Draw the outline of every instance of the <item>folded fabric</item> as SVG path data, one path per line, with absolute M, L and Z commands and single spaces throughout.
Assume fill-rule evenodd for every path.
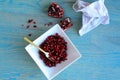
M 79 33 L 81 36 L 97 27 L 98 25 L 103 24 L 109 24 L 109 18 L 108 11 L 104 4 L 104 0 L 99 0 L 92 3 L 85 2 L 81 0 L 77 0 L 73 5 L 73 9 L 77 12 L 82 12 L 83 13 L 82 18 L 82 26 L 80 30 L 79 29 Z

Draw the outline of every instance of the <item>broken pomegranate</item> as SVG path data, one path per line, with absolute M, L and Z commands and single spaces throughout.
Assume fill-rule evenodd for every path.
M 67 42 L 63 39 L 65 38 L 61 37 L 57 32 L 56 34 L 48 36 L 45 41 L 41 44 L 38 46 L 41 48 L 45 51 L 48 52 L 50 57 L 48 58 L 53 59 L 53 61 L 49 60 L 45 55 L 43 52 L 39 51 L 39 53 L 40 57 L 47 66 L 52 67 L 57 65 L 55 64 L 61 63 L 63 61 L 67 60 Z
M 56 18 L 62 18 L 63 14 L 64 16 L 64 11 L 57 3 L 53 2 L 52 3 L 49 7 L 48 10 L 48 16 L 50 16 Z
M 65 31 L 73 25 L 71 19 L 72 18 L 67 17 L 69 18 L 65 18 L 65 19 L 60 21 L 60 25 L 63 30 Z

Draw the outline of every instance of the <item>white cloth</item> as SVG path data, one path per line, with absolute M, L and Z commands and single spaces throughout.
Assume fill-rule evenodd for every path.
M 79 31 L 79 33 L 81 36 L 95 28 L 99 25 L 102 24 L 109 24 L 109 17 L 107 9 L 104 4 L 104 0 L 99 0 L 92 3 L 85 2 L 81 0 L 77 0 L 73 5 L 73 9 L 77 12 L 81 12 L 79 11 L 83 12 L 82 19 L 82 27 Z

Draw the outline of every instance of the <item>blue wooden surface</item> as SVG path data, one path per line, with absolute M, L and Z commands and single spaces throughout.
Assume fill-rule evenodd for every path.
M 81 37 L 78 34 L 78 30 L 81 25 L 81 13 L 75 13 L 72 8 L 72 6 L 75 1 L 76 0 L 0 0 L 0 80 L 46 80 L 46 78 L 43 73 L 39 69 L 35 63 L 25 50 L 24 48 L 27 44 L 27 43 L 23 41 L 23 37 L 29 35 L 27 34 L 32 33 L 32 37 L 28 37 L 33 40 L 35 39 L 42 34 L 52 26 L 44 26 L 45 23 L 49 22 L 53 22 L 53 24 L 55 24 L 61 19 L 55 19 L 47 16 L 47 9 L 49 5 L 52 1 L 54 1 L 61 5 L 64 9 L 65 13 L 64 17 L 71 17 L 74 25 L 70 29 L 66 31 L 66 33 L 75 45 L 82 55 L 82 58 L 80 59 L 62 72 L 52 80 L 120 80 L 120 9 L 119 4 L 120 6 L 120 1 L 118 0 L 105 0 L 106 7 L 107 7 L 109 12 L 110 18 L 110 24 L 108 25 L 101 25 L 92 31 L 85 35 Z M 31 29 L 26 29 L 26 27 L 20 25 L 24 24 L 25 25 L 27 20 L 29 19 L 32 18 L 36 20 L 38 27 L 37 29 L 29 28 Z M 96 0 L 85 0 L 91 2 Z

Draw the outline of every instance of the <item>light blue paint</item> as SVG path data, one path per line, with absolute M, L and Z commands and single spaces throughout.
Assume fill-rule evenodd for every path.
M 47 9 L 52 0 L 0 0 L 0 80 L 45 80 L 47 79 L 42 72 L 37 66 L 35 63 L 25 50 L 24 47 L 28 44 L 23 41 L 23 37 L 29 35 L 27 34 L 32 33 L 32 37 L 28 37 L 32 40 L 36 39 L 38 37 L 46 31 L 51 27 L 44 26 L 44 24 L 49 22 L 53 22 L 53 24 L 57 23 L 61 19 L 57 19 L 53 18 L 47 16 Z M 81 53 L 83 57 L 62 72 L 52 80 L 120 80 L 120 23 L 119 25 L 120 19 L 120 1 L 118 0 L 112 1 L 114 0 L 105 0 L 106 7 L 108 8 L 110 19 L 110 24 L 108 25 L 101 25 L 92 31 L 82 37 L 78 35 L 78 31 L 81 25 L 82 19 L 81 13 L 76 13 L 72 8 L 72 6 L 75 1 L 71 0 L 53 0 L 62 6 L 64 9 L 65 13 L 64 17 L 71 17 L 72 20 L 74 25 L 68 30 L 67 29 L 66 33 L 73 43 Z M 22 24 L 26 25 L 26 21 L 31 18 L 32 18 L 36 20 L 37 21 L 38 29 L 28 29 L 27 30 L 25 26 L 21 27 Z M 85 0 L 92 2 L 96 0 Z

